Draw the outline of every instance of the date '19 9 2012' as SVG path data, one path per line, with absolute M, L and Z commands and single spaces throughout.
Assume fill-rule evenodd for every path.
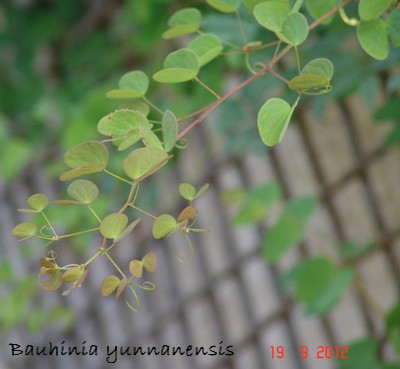
M 320 359 L 347 359 L 348 350 L 348 346 L 321 346 L 316 346 L 315 350 L 310 350 L 310 346 L 300 346 L 300 358 L 303 359 L 313 358 Z M 283 359 L 285 356 L 285 346 L 270 346 L 271 352 L 271 359 Z

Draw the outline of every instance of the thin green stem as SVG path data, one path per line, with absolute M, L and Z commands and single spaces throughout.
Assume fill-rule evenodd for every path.
M 116 263 L 108 253 L 109 252 L 105 251 L 103 253 L 115 268 L 120 274 L 122 277 L 128 279 L 125 274 L 119 267 Z
M 268 48 L 270 47 L 275 46 L 281 43 L 281 42 L 279 39 L 278 41 L 274 41 L 269 43 L 254 47 L 250 47 L 246 49 L 246 52 L 253 52 Z
M 220 96 L 208 86 L 199 79 L 200 78 L 195 77 L 195 81 L 198 82 L 198 83 L 212 94 L 218 99 L 220 99 Z
M 96 228 L 95 228 L 83 231 L 73 233 L 65 235 L 59 236 L 57 236 L 57 239 L 61 239 L 68 238 L 80 235 L 89 233 L 94 232 L 99 230 L 99 227 L 98 227 Z
M 55 230 L 47 217 L 43 211 L 41 211 L 41 213 L 44 218 L 52 231 L 54 235 L 57 239 L 59 238 Z
M 104 169 L 104 172 L 117 179 L 124 182 L 130 184 L 131 186 L 131 182 L 113 173 L 106 169 Z
M 294 46 L 295 53 L 296 57 L 296 61 L 297 65 L 298 73 L 300 75 L 301 66 L 300 65 L 300 59 L 297 46 Z
M 100 224 L 101 220 L 97 214 L 94 210 L 90 205 L 87 205 L 88 208 L 96 218 L 99 222 Z
M 136 206 L 132 204 L 129 205 L 129 206 L 134 209 L 154 219 L 157 219 L 157 217 L 151 214 Z
M 235 87 L 229 91 L 218 100 L 208 106 L 208 108 L 197 118 L 184 129 L 180 133 L 177 137 L 176 141 L 180 140 L 183 137 L 191 130 L 200 123 L 213 111 L 221 104 L 228 99 L 234 95 L 239 91 L 260 77 L 265 73 L 271 71 L 271 68 L 291 50 L 293 46 L 288 45 L 275 55 L 270 62 L 265 65 L 262 69 L 255 74 L 251 76 Z M 325 14 L 319 18 L 309 25 L 309 30 L 313 30 L 315 28 L 325 20 L 335 13 L 340 9 L 353 0 L 344 0 Z
M 85 268 L 91 263 L 98 257 L 103 254 L 103 250 L 101 249 L 88 260 L 83 264 Z
M 144 96 L 143 95 L 143 100 L 155 110 L 162 115 L 165 113 L 160 109 L 148 99 Z
M 177 118 L 177 122 L 180 123 L 195 116 L 201 114 L 205 109 L 206 111 L 207 107 L 204 107 L 188 115 L 183 117 Z
M 239 10 L 236 10 L 236 15 L 240 30 L 244 43 L 247 43 L 247 39 L 243 24 L 243 22 L 242 22 Z
M 133 182 L 135 183 L 131 184 L 131 189 L 129 194 L 127 200 L 123 206 L 119 211 L 119 213 L 121 213 L 127 209 L 130 205 L 132 201 L 132 198 L 134 194 L 134 192 L 136 188 L 139 184 L 138 182 Z
M 137 183 L 136 189 L 132 202 L 131 200 L 131 205 L 133 205 L 136 201 L 139 191 L 140 187 L 140 183 Z

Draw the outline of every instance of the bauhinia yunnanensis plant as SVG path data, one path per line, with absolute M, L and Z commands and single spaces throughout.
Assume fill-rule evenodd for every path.
M 64 156 L 64 161 L 69 169 L 60 176 L 61 181 L 73 180 L 66 189 L 70 199 L 52 201 L 55 206 L 80 206 L 98 221 L 98 227 L 60 235 L 45 211 L 49 204 L 48 196 L 40 193 L 32 195 L 27 201 L 28 209 L 18 209 L 24 213 L 41 215 L 42 223 L 30 221 L 17 225 L 13 230 L 13 235 L 24 241 L 35 237 L 44 240 L 47 246 L 63 239 L 96 232 L 100 233 L 102 242 L 90 259 L 72 264 L 58 265 L 56 252 L 52 250 L 42 257 L 39 279 L 41 285 L 51 291 L 67 286 L 62 294 L 66 295 L 82 285 L 94 260 L 103 255 L 114 266 L 117 275 L 109 275 L 103 280 L 100 290 L 104 296 L 114 294 L 117 299 L 127 288 L 133 293 L 135 304 L 127 303 L 132 310 L 138 310 L 141 304 L 136 289 L 153 290 L 156 286 L 150 281 L 141 282 L 143 272 L 154 272 L 157 264 L 156 254 L 150 251 L 140 259 L 133 259 L 124 267 L 119 266 L 110 254 L 111 250 L 137 227 L 142 218 L 129 219 L 126 210 L 133 209 L 153 219 L 152 235 L 157 240 L 180 231 L 187 240 L 193 255 L 194 251 L 189 236 L 190 232 L 204 231 L 194 227 L 198 212 L 193 203 L 208 188 L 207 184 L 198 190 L 191 184 L 183 183 L 179 186 L 179 194 L 187 201 L 187 205 L 178 216 L 167 214 L 155 216 L 136 204 L 142 182 L 162 168 L 173 157 L 172 150 L 186 148 L 186 134 L 200 123 L 217 107 L 252 82 L 269 74 L 279 79 L 299 96 L 290 103 L 278 97 L 268 99 L 259 110 L 257 124 L 262 141 L 268 146 L 274 146 L 282 140 L 295 109 L 303 95 L 319 95 L 331 92 L 334 67 L 330 60 L 322 56 L 301 66 L 299 54 L 301 45 L 307 40 L 309 33 L 321 24 L 328 26 L 337 12 L 346 24 L 357 27 L 357 35 L 360 45 L 368 55 L 379 60 L 387 59 L 391 45 L 397 48 L 400 44 L 400 13 L 399 0 L 346 0 L 339 2 L 335 0 L 206 0 L 208 4 L 219 12 L 235 15 L 243 38 L 235 44 L 223 40 L 216 34 L 205 33 L 201 30 L 202 14 L 198 9 L 191 7 L 180 10 L 168 19 L 168 28 L 162 35 L 167 40 L 186 35 L 195 35 L 186 47 L 170 53 L 164 60 L 163 68 L 153 75 L 154 81 L 164 84 L 191 82 L 198 83 L 214 95 L 215 101 L 203 109 L 184 117 L 177 118 L 171 110 L 161 110 L 148 97 L 149 78 L 143 71 L 134 70 L 122 76 L 117 89 L 108 92 L 107 97 L 114 99 L 130 99 L 132 103 L 130 109 L 119 109 L 102 118 L 98 123 L 97 130 L 105 139 L 84 142 L 70 149 Z M 242 55 L 251 75 L 241 83 L 221 96 L 204 83 L 199 77 L 202 67 L 229 52 Z M 129 194 L 119 210 L 100 218 L 91 205 L 97 198 L 99 191 L 95 183 L 89 180 L 78 178 L 100 172 L 126 184 Z M 247 40 L 240 13 L 247 10 L 254 16 L 253 20 L 267 33 L 275 34 L 276 41 L 266 43 L 261 40 Z M 289 81 L 280 75 L 273 67 L 290 52 L 294 52 L 298 72 Z M 115 151 L 129 151 L 121 164 L 124 174 L 123 178 L 109 170 L 109 156 Z M 250 64 L 249 56 L 267 48 L 274 48 L 274 54 L 271 60 Z M 347 4 L 358 2 L 358 18 L 348 18 L 345 8 Z M 148 116 L 151 110 L 161 118 L 151 121 Z M 310 25 L 307 20 L 306 11 L 315 19 Z M 178 256 L 179 261 L 187 261 L 184 257 Z M 191 122 L 181 129 L 186 121 Z

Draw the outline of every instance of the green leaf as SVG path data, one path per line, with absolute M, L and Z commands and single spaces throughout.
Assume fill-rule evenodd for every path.
M 95 201 L 98 196 L 99 191 L 96 185 L 92 182 L 88 180 L 76 180 L 70 184 L 67 188 L 67 192 L 69 196 L 81 203 L 88 205 L 94 201 Z
M 291 89 L 296 91 L 300 94 L 304 94 L 315 95 L 327 93 L 331 91 L 332 87 L 328 79 L 324 76 L 317 74 L 302 74 L 295 77 L 290 80 L 288 86 Z
M 388 335 L 390 342 L 393 348 L 396 353 L 400 353 L 400 303 L 397 303 L 387 314 L 385 317 L 385 323 L 386 331 Z
M 108 162 L 109 157 L 107 149 L 105 145 L 96 141 L 87 141 L 74 147 L 65 153 L 64 158 L 65 164 L 74 170 L 63 173 L 60 177 L 61 180 L 66 180 L 74 178 L 78 176 L 99 172 L 104 170 Z
M 117 110 L 109 114 L 101 119 L 98 124 L 97 127 L 98 132 L 105 136 L 122 137 L 126 137 L 126 135 L 134 129 L 138 130 L 141 125 L 150 125 L 145 115 L 137 111 L 125 109 L 121 110 Z
M 344 359 L 339 359 L 338 364 L 341 369 L 376 369 L 379 367 L 378 358 L 378 345 L 375 339 L 369 338 L 355 342 L 348 346 L 349 349 L 347 355 L 348 358 Z
M 280 217 L 277 223 L 269 228 L 265 235 L 263 242 L 263 254 L 269 262 L 276 262 L 291 248 L 295 246 L 302 240 L 306 225 L 313 213 L 316 207 L 316 201 L 312 198 L 305 197 L 292 200 L 287 204 Z
M 121 234 L 127 225 L 128 221 L 128 217 L 124 214 L 120 213 L 114 213 L 107 216 L 101 221 L 100 226 L 100 233 L 106 238 L 113 239 L 117 239 Z
M 144 268 L 147 272 L 152 273 L 156 271 L 157 265 L 157 257 L 155 253 L 153 252 L 148 252 L 142 259 L 142 263 Z
M 0 160 L 0 173 L 4 180 L 10 181 L 15 178 L 23 169 L 28 162 L 31 157 L 32 153 L 32 146 L 27 142 L 21 139 L 16 138 L 16 136 L 13 136 L 12 140 L 6 140 L 1 143 L 0 150 L 0 158 L 12 158 L 12 160 Z
M 77 281 L 81 278 L 85 271 L 83 267 L 81 266 L 77 266 L 79 267 L 75 267 L 68 270 L 62 274 L 62 281 L 66 283 L 72 283 Z
M 49 201 L 47 196 L 43 194 L 38 193 L 33 195 L 28 198 L 27 203 L 30 208 L 38 212 L 40 212 L 45 209 L 48 205 Z
M 134 129 L 129 132 L 128 133 L 126 138 L 121 141 L 120 142 L 118 146 L 118 151 L 122 151 L 132 146 L 138 142 L 139 140 L 140 142 L 141 137 L 140 133 L 138 129 Z
M 143 266 L 141 261 L 136 259 L 132 260 L 131 260 L 129 264 L 129 270 L 133 277 L 136 278 L 141 278 L 143 274 Z
M 385 363 L 382 367 L 381 369 L 400 369 L 400 363 Z
M 300 13 L 296 12 L 292 12 L 285 17 L 282 24 L 282 30 L 277 32 L 277 36 L 283 41 L 293 46 L 297 46 L 303 43 L 307 39 L 309 31 L 308 28 L 308 24 L 306 18 Z
M 369 21 L 360 21 L 357 27 L 357 36 L 361 46 L 365 52 L 374 58 L 380 60 L 386 59 L 389 53 L 389 37 L 388 28 L 384 20 L 380 19 L 377 19 Z
M 89 164 L 83 165 L 74 169 L 68 171 L 61 174 L 60 179 L 61 181 L 65 181 L 78 177 L 103 171 L 105 167 L 104 164 L 100 163 L 91 163 Z
M 102 295 L 106 297 L 107 296 L 111 295 L 117 288 L 120 283 L 120 279 L 117 276 L 113 275 L 108 275 L 103 281 L 100 290 Z
M 392 4 L 395 0 L 360 0 L 358 7 L 358 12 L 361 19 L 365 21 L 368 21 L 379 18 Z
M 118 85 L 121 90 L 131 91 L 131 93 L 136 93 L 136 97 L 140 98 L 144 96 L 148 90 L 149 82 L 147 75 L 141 71 L 132 71 L 123 75 L 119 81 Z
M 162 122 L 162 134 L 164 146 L 165 151 L 167 152 L 171 151 L 174 147 L 176 142 L 176 138 L 178 134 L 178 125 L 177 120 L 175 116 L 170 110 L 166 110 L 163 115 Z
M 328 259 L 321 257 L 318 257 L 309 259 L 303 263 L 298 275 L 296 283 L 296 297 L 301 301 L 307 304 L 310 304 L 317 300 L 331 282 L 336 274 L 336 269 L 332 262 Z
M 286 131 L 293 113 L 294 109 L 297 105 L 299 98 L 295 102 L 292 107 L 285 101 L 279 98 L 271 98 L 262 106 L 258 114 L 257 122 L 260 135 L 263 142 L 268 146 L 273 146 L 281 141 Z
M 153 237 L 156 239 L 160 239 L 170 234 L 176 229 L 177 225 L 175 218 L 170 215 L 166 214 L 164 214 L 158 217 L 157 217 L 153 224 L 152 231 Z
M 194 199 L 196 195 L 196 190 L 194 186 L 188 183 L 181 183 L 178 190 L 181 196 L 185 199 L 189 201 L 195 200 Z
M 400 9 L 399 7 L 395 9 L 389 14 L 389 15 L 386 20 L 389 33 L 391 40 L 392 43 L 394 47 L 399 47 L 400 45 Z
M 209 186 L 209 184 L 207 183 L 201 187 L 199 191 L 198 191 L 193 199 L 194 200 L 201 196 L 208 188 Z
M 268 212 L 271 205 L 278 201 L 281 197 L 281 190 L 278 184 L 274 183 L 267 183 L 262 185 L 252 188 L 247 194 L 245 202 L 234 216 L 233 220 L 236 225 L 241 225 L 258 222 L 264 219 Z
M 306 313 L 314 315 L 320 315 L 325 313 L 329 311 L 338 301 L 342 295 L 344 291 L 349 285 L 354 277 L 354 271 L 350 269 L 346 269 L 338 272 L 325 288 L 312 303 L 307 306 Z
M 245 6 L 249 12 L 253 13 L 254 9 L 255 6 L 260 3 L 265 2 L 265 0 L 243 0 L 243 2 Z
M 148 125 L 141 125 L 139 131 L 142 140 L 145 145 L 145 146 L 150 147 L 159 148 L 157 149 L 163 150 L 163 146 L 160 140 L 156 134 L 150 129 Z
M 221 12 L 227 13 L 231 13 L 236 11 L 239 8 L 240 4 L 240 0 L 206 0 L 207 3 L 212 7 Z
M 37 231 L 37 227 L 35 223 L 29 222 L 24 222 L 14 227 L 12 231 L 12 235 L 16 237 L 22 238 L 31 237 L 35 235 Z
M 325 77 L 329 82 L 333 77 L 334 71 L 334 67 L 332 63 L 329 59 L 325 58 L 316 58 L 307 63 L 302 69 L 301 71 L 301 75 L 319 75 Z
M 137 181 L 141 181 L 161 168 L 171 157 L 163 150 L 158 149 L 154 147 L 146 147 L 132 151 L 124 161 L 124 170 L 127 176 Z
M 313 18 L 316 19 L 320 18 L 322 16 L 327 13 L 337 5 L 337 1 L 335 0 L 305 0 L 305 4 L 307 9 Z M 322 24 L 326 25 L 330 23 L 333 19 L 334 15 L 332 15 L 322 22 Z
M 220 55 L 223 49 L 220 39 L 216 36 L 212 34 L 202 34 L 196 38 L 191 41 L 188 45 L 188 49 L 192 50 L 198 57 L 199 61 L 201 67 L 208 63 Z
M 113 240 L 116 242 L 118 242 L 129 235 L 134 229 L 141 220 L 141 218 L 139 218 L 131 223 L 121 232 L 119 236 L 118 236 Z
M 132 90 L 114 89 L 115 90 L 111 90 L 106 93 L 106 97 L 110 98 L 111 99 L 131 99 L 140 97 L 137 92 Z
M 269 30 L 274 32 L 278 32 L 282 30 L 284 20 L 291 10 L 288 4 L 277 0 L 273 1 L 268 1 L 257 4 L 254 8 L 254 15 L 258 23 L 265 28 Z
M 201 24 L 202 16 L 199 10 L 194 8 L 186 8 L 178 11 L 171 16 L 168 21 L 168 25 L 170 29 L 163 33 L 162 38 L 165 39 L 170 39 L 198 31 Z
M 362 256 L 366 254 L 378 246 L 376 243 L 368 243 L 363 245 L 359 245 L 354 243 L 348 242 L 346 242 L 340 246 L 339 252 L 341 257 L 348 260 L 348 259 L 357 258 Z
M 164 69 L 158 72 L 153 75 L 153 79 L 160 83 L 177 83 L 184 82 L 192 80 L 196 77 L 198 73 L 200 68 L 200 64 L 199 59 L 195 53 L 191 50 L 187 49 L 181 49 L 176 51 L 169 54 L 165 60 L 164 65 Z

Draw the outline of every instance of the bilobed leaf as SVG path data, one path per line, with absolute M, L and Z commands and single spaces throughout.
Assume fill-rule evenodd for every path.
M 281 31 L 277 31 L 277 36 L 283 41 L 293 46 L 297 46 L 303 43 L 307 38 L 309 33 L 307 20 L 306 20 L 305 16 L 300 13 L 296 12 L 292 12 L 285 17 L 283 21 Z
M 307 306 L 306 313 L 314 315 L 319 315 L 323 314 L 327 312 L 336 305 L 343 293 L 346 288 L 348 287 L 354 276 L 354 271 L 350 269 L 346 269 L 344 270 L 339 270 L 336 274 L 314 301 Z
M 176 229 L 177 223 L 175 219 L 175 218 L 168 214 L 164 214 L 158 217 L 157 217 L 153 224 L 152 231 L 152 233 L 155 239 L 160 239 L 168 235 Z
M 188 183 L 181 183 L 179 186 L 178 190 L 181 196 L 185 199 L 191 201 L 195 198 L 196 194 L 196 190 L 194 186 Z
M 164 65 L 164 69 L 158 72 L 153 75 L 153 79 L 161 83 L 178 83 L 192 80 L 196 77 L 198 73 L 200 68 L 200 64 L 199 59 L 195 53 L 191 50 L 187 49 L 181 49 L 176 51 L 169 54 L 165 60 Z
M 141 261 L 136 259 L 133 260 L 129 262 L 129 270 L 133 277 L 137 278 L 141 278 L 143 274 L 143 266 Z
M 111 239 L 115 239 L 120 236 L 126 226 L 128 222 L 128 218 L 125 214 L 119 213 L 112 213 L 103 219 L 100 224 L 100 233 L 105 237 Z
M 307 63 L 302 69 L 301 71 L 301 75 L 319 75 L 325 77 L 329 82 L 333 77 L 334 71 L 334 67 L 332 62 L 329 59 L 325 58 L 316 58 Z
M 327 93 L 331 91 L 332 87 L 328 79 L 324 76 L 317 74 L 302 74 L 295 77 L 290 80 L 288 86 L 291 89 L 296 91 L 300 94 L 318 95 L 319 94 Z
M 32 209 L 38 212 L 40 212 L 45 209 L 48 205 L 49 201 L 47 196 L 43 194 L 38 193 L 29 197 L 27 201 L 28 206 Z
M 304 234 L 306 225 L 313 213 L 316 207 L 316 203 L 315 199 L 307 197 L 302 197 L 291 200 L 287 203 L 278 221 L 267 230 L 263 242 L 263 254 L 269 262 L 273 262 L 277 261 L 291 248 L 297 245 L 301 241 Z
M 97 129 L 100 134 L 107 136 L 120 137 L 124 137 L 130 132 L 134 129 L 138 130 L 141 125 L 149 125 L 148 119 L 143 114 L 138 111 L 126 109 L 121 109 L 109 114 L 101 119 L 98 124 Z
M 116 290 L 115 297 L 116 299 L 120 299 L 119 298 L 125 289 L 128 285 L 129 284 L 129 280 L 126 278 L 122 278 L 120 281 Z
M 117 288 L 120 282 L 120 280 L 117 276 L 113 275 L 108 275 L 103 281 L 100 290 L 102 295 L 106 297 L 107 296 L 111 295 Z
M 142 264 L 144 268 L 147 272 L 152 273 L 156 271 L 157 265 L 157 257 L 155 253 L 153 252 L 148 252 L 142 259 Z
M 304 262 L 298 276 L 296 283 L 296 296 L 301 301 L 308 304 L 313 303 L 328 286 L 336 275 L 336 271 L 335 267 L 330 260 L 322 257 L 315 257 Z
M 231 13 L 236 11 L 239 8 L 240 4 L 240 0 L 206 0 L 207 3 L 212 7 L 221 12 L 227 13 Z
M 318 19 L 319 18 L 330 11 L 333 8 L 337 5 L 337 1 L 335 0 L 305 0 L 305 4 L 307 9 L 311 15 L 314 19 Z M 333 19 L 334 15 L 332 15 L 322 22 L 322 24 L 326 25 L 330 23 Z
M 387 25 L 384 20 L 380 19 L 377 19 L 369 21 L 360 21 L 357 27 L 357 36 L 361 46 L 365 52 L 374 58 L 380 60 L 386 59 L 389 53 L 389 34 Z
M 391 41 L 394 47 L 399 47 L 400 45 L 400 8 L 398 7 L 392 11 L 389 15 L 386 20 L 389 34 L 390 36 Z
M 121 90 L 125 90 L 133 92 L 137 94 L 136 98 L 137 97 L 142 97 L 146 94 L 149 85 L 149 81 L 147 76 L 144 72 L 136 70 L 138 71 L 132 71 L 127 73 L 122 76 L 118 83 Z
M 70 184 L 67 188 L 67 192 L 69 196 L 81 203 L 87 205 L 93 202 L 97 197 L 99 192 L 97 187 L 92 181 L 86 180 L 76 180 Z
M 29 222 L 24 222 L 14 227 L 12 231 L 12 235 L 19 238 L 31 237 L 35 235 L 37 231 L 37 226 L 35 223 Z
M 192 50 L 197 55 L 199 59 L 200 67 L 201 67 L 208 63 L 220 55 L 223 49 L 220 39 L 216 36 L 212 34 L 203 34 L 192 40 L 188 45 L 188 49 Z
M 368 21 L 379 18 L 392 4 L 395 0 L 360 0 L 358 7 L 358 12 L 361 19 L 365 21 Z
M 128 177 L 138 181 L 142 180 L 153 173 L 160 168 L 167 162 L 170 157 L 165 151 L 152 147 L 145 147 L 133 151 L 125 160 L 123 166 L 124 166 L 124 170 Z
M 257 122 L 260 135 L 263 142 L 268 146 L 273 146 L 281 141 L 286 131 L 293 113 L 294 109 L 297 105 L 299 98 L 295 102 L 292 107 L 284 100 L 279 98 L 271 98 L 262 106 L 258 114 Z
M 64 156 L 64 160 L 65 164 L 71 168 L 80 170 L 81 169 L 87 173 L 94 173 L 103 170 L 106 166 L 108 162 L 109 156 L 108 151 L 105 145 L 97 141 L 87 141 L 76 146 L 67 151 Z
M 197 216 L 198 212 L 193 206 L 188 206 L 182 210 L 177 219 L 178 224 L 179 223 L 184 221 L 193 219 Z
M 51 273 L 49 273 L 50 277 L 48 280 L 42 281 L 40 278 L 39 281 L 40 285 L 44 288 L 49 291 L 55 291 L 61 287 L 63 283 L 62 276 L 62 274 L 60 270 L 56 270 Z
M 201 24 L 202 16 L 199 10 L 195 8 L 187 8 L 179 10 L 175 13 L 169 18 L 168 23 L 169 29 L 163 33 L 162 38 L 167 39 L 171 39 L 177 37 L 195 32 L 198 30 Z
M 81 278 L 85 271 L 80 265 L 79 267 L 75 267 L 68 270 L 62 274 L 62 281 L 66 283 L 72 283 L 77 281 Z
M 119 236 L 118 236 L 113 240 L 116 242 L 118 242 L 129 235 L 134 229 L 141 220 L 141 218 L 139 218 L 131 223 L 121 232 Z
M 269 30 L 274 32 L 278 32 L 282 30 L 284 20 L 291 10 L 288 4 L 277 0 L 271 0 L 257 4 L 254 8 L 254 15 L 258 23 L 265 28 Z
M 164 146 L 165 151 L 167 152 L 171 151 L 174 147 L 175 146 L 176 138 L 178 134 L 178 125 L 177 120 L 175 116 L 170 110 L 166 110 L 163 115 L 162 122 L 162 134 Z

